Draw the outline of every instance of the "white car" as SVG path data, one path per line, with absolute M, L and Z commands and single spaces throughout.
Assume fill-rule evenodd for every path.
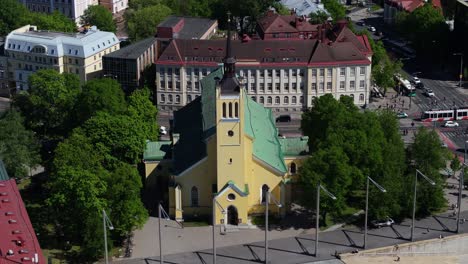
M 166 127 L 162 126 L 160 126 L 159 131 L 160 135 L 167 135 L 167 132 Z
M 416 84 L 416 85 L 421 83 L 421 81 L 418 77 L 414 76 L 412 80 L 413 83 Z
M 457 122 L 453 121 L 447 121 L 444 125 L 444 127 L 458 127 L 459 125 Z
M 435 96 L 434 92 L 430 89 L 426 89 L 424 93 L 428 96 L 430 97 L 434 97 Z
M 369 26 L 368 29 L 370 32 L 376 32 L 376 28 L 372 26 Z

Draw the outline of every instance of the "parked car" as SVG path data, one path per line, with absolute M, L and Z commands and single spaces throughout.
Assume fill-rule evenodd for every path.
M 458 127 L 459 125 L 457 122 L 453 121 L 448 121 L 442 126 L 447 127 Z
M 387 226 L 391 226 L 395 223 L 394 220 L 388 217 L 385 219 L 379 220 L 375 220 L 371 221 L 371 225 L 374 227 L 379 228 Z
M 372 26 L 369 26 L 368 29 L 370 32 L 376 32 L 376 28 Z
M 276 118 L 276 122 L 291 122 L 291 116 L 289 115 L 280 115 L 280 116 Z
M 167 132 L 166 127 L 162 126 L 160 126 L 159 131 L 160 135 L 167 135 Z
M 415 83 L 415 87 L 419 89 L 423 89 L 425 87 L 423 83 L 421 82 L 416 84 Z
M 434 92 L 430 89 L 425 89 L 424 94 L 429 97 L 434 97 L 435 96 Z
M 357 25 L 362 26 L 366 26 L 365 22 L 363 21 L 359 21 L 358 20 Z
M 398 112 L 397 115 L 398 118 L 407 118 L 408 116 L 408 114 L 404 112 Z

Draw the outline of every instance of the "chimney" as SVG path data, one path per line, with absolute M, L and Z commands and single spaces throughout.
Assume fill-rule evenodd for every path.
M 275 9 L 274 8 L 270 6 L 268 9 L 266 14 L 268 17 L 271 16 L 275 14 Z
M 300 26 L 302 26 L 303 21 L 302 17 L 296 17 L 295 20 L 295 26 L 296 28 Z
M 319 24 L 318 27 L 318 31 L 317 38 L 320 43 L 322 40 L 322 24 Z

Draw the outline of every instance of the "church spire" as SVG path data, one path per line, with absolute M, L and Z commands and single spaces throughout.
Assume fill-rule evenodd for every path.
M 232 38 L 231 33 L 231 13 L 229 12 L 227 13 L 228 17 L 227 23 L 228 28 L 227 37 L 226 49 L 226 53 L 223 63 L 224 61 L 224 76 L 227 77 L 231 77 L 231 78 L 235 76 L 235 65 L 236 61 L 232 56 L 232 51 L 231 42 Z

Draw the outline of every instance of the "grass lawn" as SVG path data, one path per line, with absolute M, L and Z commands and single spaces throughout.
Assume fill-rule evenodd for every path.
M 325 230 L 332 226 L 336 224 L 343 223 L 347 224 L 350 223 L 354 222 L 356 217 L 352 216 L 354 214 L 361 210 L 362 209 L 358 209 L 351 207 L 346 207 L 341 216 L 337 217 L 333 217 L 329 215 L 327 217 L 325 225 L 320 227 L 320 230 Z

